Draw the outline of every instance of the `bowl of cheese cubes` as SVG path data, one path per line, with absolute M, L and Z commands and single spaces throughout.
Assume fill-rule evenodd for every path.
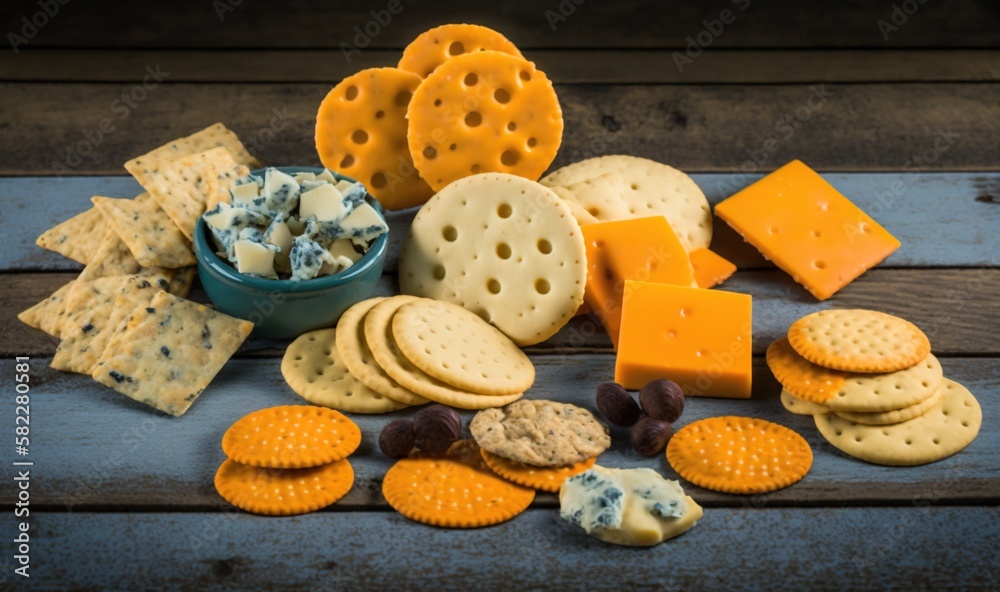
M 288 340 L 310 330 L 334 325 L 346 308 L 373 295 L 381 276 L 388 243 L 388 228 L 381 207 L 360 182 L 320 167 L 269 167 L 235 180 L 230 188 L 230 201 L 219 203 L 203 214 L 196 225 L 194 245 L 200 281 L 215 307 L 228 314 L 254 322 L 255 335 Z

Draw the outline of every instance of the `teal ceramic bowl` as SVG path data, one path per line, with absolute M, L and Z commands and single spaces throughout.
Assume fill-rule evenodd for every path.
M 345 310 L 357 302 L 371 297 L 381 276 L 388 243 L 388 232 L 379 236 L 365 255 L 349 268 L 337 274 L 299 282 L 245 276 L 216 254 L 207 225 L 199 218 L 195 232 L 194 250 L 196 255 L 199 278 L 206 293 L 217 309 L 229 315 L 254 322 L 254 335 L 271 338 L 290 339 L 310 330 L 333 326 Z M 288 174 L 305 172 L 322 173 L 321 167 L 275 167 Z M 369 194 L 366 198 L 384 220 L 384 213 L 376 200 Z M 333 173 L 338 180 L 355 181 L 348 177 Z M 254 170 L 253 174 L 263 174 L 263 170 Z

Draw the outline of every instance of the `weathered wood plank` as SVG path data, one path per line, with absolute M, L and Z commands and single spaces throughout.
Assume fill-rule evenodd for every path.
M 1000 343 L 995 336 L 1000 323 L 1000 310 L 995 303 L 1000 287 L 1000 269 L 971 269 L 910 270 L 878 269 L 870 271 L 827 301 L 819 303 L 781 271 L 757 271 L 739 272 L 720 288 L 730 291 L 748 293 L 753 296 L 754 352 L 761 355 L 770 342 L 782 336 L 793 321 L 808 313 L 829 308 L 869 308 L 900 315 L 920 325 L 931 339 L 936 353 L 943 355 L 1000 355 Z M 0 274 L 4 291 L 0 296 L 0 357 L 23 355 L 47 356 L 53 354 L 57 343 L 44 333 L 29 328 L 16 320 L 16 314 L 46 297 L 75 276 L 68 273 L 52 274 Z M 537 352 L 611 351 L 610 340 L 594 316 L 585 316 L 573 320 L 556 335 L 530 350 Z M 241 351 L 241 356 L 272 357 L 282 355 L 286 342 L 252 338 Z M 383 277 L 378 290 L 378 295 L 392 295 L 399 289 L 392 274 Z M 191 298 L 205 302 L 204 293 L 195 290 Z
M 237 515 L 173 514 L 41 514 L 33 518 L 31 589 L 170 590 L 395 590 L 480 591 L 729 590 L 995 590 L 997 571 L 994 552 L 1000 542 L 1000 508 L 924 508 L 746 509 L 709 509 L 694 528 L 675 540 L 642 551 L 600 543 L 561 523 L 554 511 L 532 510 L 496 527 L 463 531 L 441 529 L 415 524 L 393 513 L 316 514 L 278 519 Z
M 114 48 L 340 48 L 343 43 L 357 47 L 401 48 L 423 30 L 446 22 L 472 22 L 497 28 L 522 48 L 686 48 L 689 36 L 705 48 L 816 47 L 997 47 L 995 6 L 988 2 L 969 0 L 907 4 L 895 16 L 893 4 L 877 0 L 852 0 L 816 7 L 791 0 L 734 0 L 730 2 L 701 3 L 630 0 L 615 2 L 573 2 L 520 0 L 497 6 L 459 0 L 441 0 L 433 2 L 341 1 L 334 6 L 320 0 L 295 0 L 276 3 L 180 1 L 161 6 L 122 5 L 111 0 L 94 1 L 65 6 L 33 35 L 29 29 L 23 47 Z M 7 2 L 0 6 L 0 22 L 5 22 L 4 31 L 21 32 L 23 19 L 41 11 L 35 2 Z M 385 8 L 392 7 L 397 14 L 389 14 Z
M 1000 235 L 995 230 L 1000 223 L 1000 173 L 825 173 L 825 178 L 892 232 L 904 246 L 883 264 L 888 267 L 994 266 L 1000 263 Z M 48 177 L 0 178 L 0 233 L 0 271 L 65 271 L 81 269 L 76 262 L 36 246 L 33 242 L 43 231 L 89 207 L 92 194 L 131 198 L 142 190 L 131 177 L 68 177 L 60 179 Z M 774 266 L 718 219 L 713 248 L 744 269 L 768 269 Z M 714 205 L 762 175 L 700 173 L 692 175 Z M 416 210 L 388 213 L 391 242 L 385 270 L 394 271 L 397 267 L 399 247 L 408 230 Z M 928 240 L 928 227 L 934 230 L 941 240 Z
M 730 84 L 828 82 L 984 82 L 1000 80 L 1000 52 L 991 50 L 715 50 L 704 53 L 691 63 L 675 62 L 675 50 L 576 50 L 571 52 L 545 49 L 528 51 L 527 57 L 543 67 L 548 77 L 558 84 L 688 84 L 725 83 Z M 0 80 L 34 82 L 140 82 L 147 66 L 160 64 L 169 69 L 169 82 L 316 82 L 329 83 L 366 68 L 395 66 L 401 53 L 397 50 L 367 50 L 347 61 L 340 50 L 224 50 L 208 51 L 186 50 L 107 50 L 27 49 L 16 54 L 0 52 Z
M 997 170 L 996 139 L 1000 125 L 1000 84 L 914 84 L 728 85 L 722 86 L 558 85 L 566 126 L 557 165 L 600 154 L 627 153 L 658 159 L 690 172 L 760 172 L 797 157 L 825 171 L 932 170 Z M 162 84 L 150 90 L 127 83 L 1 83 L 0 91 L 10 125 L 0 152 L 0 175 L 120 174 L 123 161 L 160 144 L 221 120 L 234 129 L 263 161 L 275 164 L 308 164 L 317 161 L 312 140 L 315 111 L 332 84 Z M 65 109 L 65 97 L 73 97 L 74 109 Z
M 235 420 L 254 410 L 275 405 L 304 403 L 282 381 L 278 360 L 237 360 L 229 363 L 192 409 L 182 419 L 161 415 L 82 376 L 56 372 L 46 368 L 47 359 L 32 360 L 32 443 L 29 457 L 44 477 L 32 483 L 32 504 L 54 509 L 80 511 L 97 508 L 218 509 L 226 507 L 214 490 L 212 476 L 224 457 L 219 443 L 223 433 Z M 1000 431 L 989 428 L 1000 421 L 1000 358 L 942 359 L 946 375 L 966 385 L 982 402 L 985 425 L 977 440 L 959 455 L 924 467 L 895 468 L 870 465 L 843 455 L 824 442 L 809 417 L 791 415 L 779 405 L 779 387 L 760 358 L 754 366 L 754 396 L 749 400 L 689 399 L 680 425 L 708 416 L 735 414 L 769 419 L 793 428 L 809 441 L 816 457 L 810 474 L 798 485 L 770 494 L 753 498 L 716 493 L 685 485 L 699 502 L 716 507 L 869 504 L 903 504 L 1000 503 Z M 527 396 L 565 401 L 595 410 L 593 399 L 596 385 L 613 377 L 613 355 L 533 356 L 538 380 Z M 380 491 L 381 478 L 392 462 L 377 450 L 378 432 L 392 418 L 411 416 L 413 409 L 382 416 L 353 416 L 363 433 L 361 448 L 350 458 L 356 474 L 356 485 L 337 508 L 384 507 Z M 627 431 L 615 428 L 612 448 L 601 456 L 599 463 L 610 466 L 642 466 L 659 470 L 671 478 L 678 478 L 662 456 L 643 459 L 629 449 Z M 0 504 L 13 504 L 14 489 L 0 490 Z M 4 380 L 13 374 L 13 360 L 0 362 Z M 555 496 L 539 496 L 538 505 L 553 506 Z M 467 421 L 472 413 L 462 412 Z

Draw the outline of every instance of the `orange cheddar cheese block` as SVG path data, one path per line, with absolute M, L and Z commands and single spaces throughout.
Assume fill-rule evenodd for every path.
M 585 290 L 585 302 L 602 322 L 617 349 L 623 302 L 626 280 L 635 280 L 691 286 L 694 281 L 690 258 L 682 244 L 663 215 L 641 218 L 599 223 L 582 227 L 586 247 L 588 272 Z
M 820 300 L 826 299 L 899 248 L 900 242 L 804 163 L 795 159 L 716 206 L 715 213 L 752 245 Z
M 695 280 L 699 288 L 711 288 L 722 283 L 730 277 L 737 269 L 734 264 L 707 248 L 700 248 L 690 252 L 690 258 Z
M 749 398 L 751 394 L 752 307 L 750 295 L 722 291 L 634 281 L 626 281 L 615 373 L 615 380 L 627 389 L 637 389 L 656 379 L 669 379 L 678 383 L 686 395 L 732 398 Z

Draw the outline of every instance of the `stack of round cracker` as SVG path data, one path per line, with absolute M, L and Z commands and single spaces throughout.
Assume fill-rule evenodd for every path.
M 847 454 L 876 464 L 905 466 L 925 464 L 951 456 L 968 446 L 977 436 L 982 420 L 982 411 L 974 396 L 963 386 L 944 377 L 940 363 L 930 352 L 929 339 L 917 326 L 901 318 L 875 311 L 846 309 L 817 312 L 800 319 L 791 326 L 787 338 L 776 341 L 767 349 L 767 363 L 782 387 L 781 400 L 786 409 L 797 414 L 812 415 L 821 434 L 834 446 Z
M 294 391 L 313 403 L 355 413 L 382 413 L 432 401 L 463 409 L 480 409 L 505 405 L 519 399 L 534 381 L 535 371 L 531 361 L 509 338 L 474 314 L 455 304 L 410 296 L 398 296 L 390 298 L 373 298 L 356 304 L 343 314 L 336 328 L 311 332 L 299 337 L 287 350 L 282 363 L 282 373 Z

